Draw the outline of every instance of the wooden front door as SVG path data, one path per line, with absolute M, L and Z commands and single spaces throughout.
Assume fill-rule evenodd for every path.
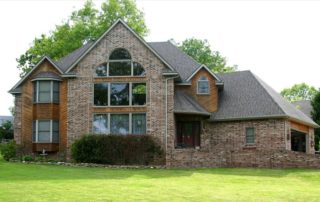
M 194 121 L 192 122 L 177 122 L 177 129 L 176 144 L 177 148 L 194 147 L 200 146 L 200 122 L 198 121 Z

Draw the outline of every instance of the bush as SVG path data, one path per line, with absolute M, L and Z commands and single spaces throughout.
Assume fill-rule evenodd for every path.
M 34 161 L 34 158 L 32 156 L 28 155 L 27 155 L 23 157 L 23 161 Z
M 116 135 L 109 135 L 105 136 L 99 135 L 87 135 L 74 142 L 71 149 L 72 157 L 76 162 L 95 163 L 104 164 L 127 165 L 132 165 L 137 164 L 142 165 L 157 164 L 163 157 L 163 152 L 160 146 L 153 140 L 151 136 L 143 135 L 128 135 L 124 136 Z
M 8 161 L 13 158 L 16 157 L 16 151 L 17 147 L 15 141 L 12 140 L 7 143 L 2 143 L 0 147 L 0 151 L 3 157 L 6 161 Z

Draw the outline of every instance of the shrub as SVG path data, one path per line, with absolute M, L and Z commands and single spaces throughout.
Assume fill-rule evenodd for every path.
M 128 135 L 124 136 L 116 135 L 109 135 L 105 136 L 101 135 L 87 135 L 75 141 L 71 148 L 72 158 L 77 162 L 95 163 L 106 164 L 115 164 L 132 165 L 136 164 L 143 165 L 155 164 L 159 162 L 163 157 L 163 152 L 158 144 L 153 140 L 151 136 L 143 135 Z
M 34 158 L 32 156 L 28 155 L 27 155 L 22 158 L 24 162 L 25 161 L 34 161 Z
M 3 157 L 6 161 L 8 161 L 13 158 L 16 157 L 16 151 L 17 147 L 15 141 L 12 140 L 7 143 L 2 143 L 0 147 L 0 151 Z

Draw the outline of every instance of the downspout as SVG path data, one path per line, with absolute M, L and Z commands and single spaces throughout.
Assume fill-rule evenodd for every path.
M 165 91 L 166 89 L 165 100 L 165 149 L 167 152 L 167 147 L 168 131 L 168 80 L 177 78 L 180 76 L 176 76 L 174 77 L 166 78 L 166 86 Z

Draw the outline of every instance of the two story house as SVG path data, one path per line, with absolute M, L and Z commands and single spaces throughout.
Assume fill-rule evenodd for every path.
M 85 45 L 58 61 L 45 57 L 23 78 L 9 92 L 15 96 L 14 137 L 17 143 L 23 145 L 28 152 L 40 152 L 44 150 L 53 154 L 65 154 L 68 160 L 70 156 L 70 147 L 75 140 L 86 134 L 98 134 L 102 135 L 115 134 L 121 135 L 134 134 L 146 134 L 152 136 L 161 146 L 165 152 L 167 166 L 213 167 L 220 166 L 257 166 L 261 167 L 280 166 L 286 167 L 295 166 L 320 166 L 319 161 L 314 155 L 314 128 L 319 126 L 288 102 L 258 77 L 249 71 L 243 71 L 220 74 L 215 73 L 182 52 L 170 42 L 146 42 L 140 37 L 122 20 L 118 20 L 96 41 L 87 42 Z M 303 164 L 298 158 L 311 159 L 308 165 Z

